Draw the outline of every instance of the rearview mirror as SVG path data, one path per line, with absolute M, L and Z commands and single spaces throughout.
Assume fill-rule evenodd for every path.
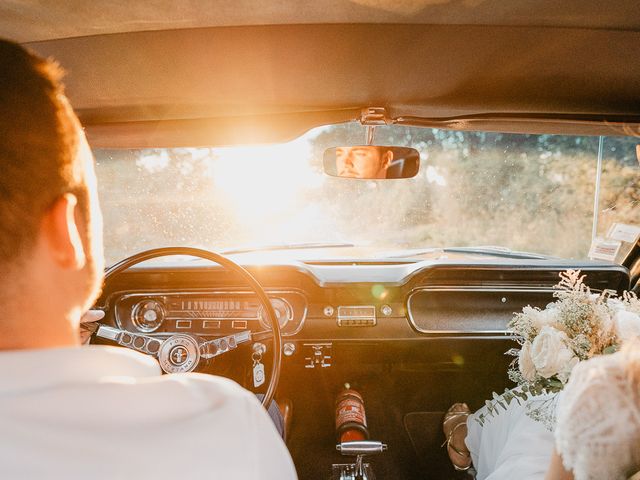
M 419 166 L 419 153 L 416 149 L 408 147 L 382 146 L 364 145 L 366 146 L 344 146 L 328 148 L 324 153 L 324 172 L 331 176 L 346 178 L 373 179 L 388 179 L 411 178 L 418 174 Z

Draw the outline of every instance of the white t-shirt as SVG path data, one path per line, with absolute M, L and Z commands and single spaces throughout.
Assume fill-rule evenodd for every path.
M 159 364 L 150 357 L 118 347 L 90 346 L 86 347 L 0 352 L 0 479 L 38 478 L 171 479 L 193 478 L 248 479 L 296 479 L 295 469 L 287 449 L 267 414 L 253 395 L 228 379 L 202 374 L 161 375 Z

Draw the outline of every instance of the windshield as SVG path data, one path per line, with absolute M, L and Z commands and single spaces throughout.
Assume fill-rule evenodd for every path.
M 343 243 L 394 250 L 437 247 L 493 246 L 572 259 L 586 259 L 591 245 L 599 137 L 464 132 L 401 126 L 377 127 L 374 143 L 415 147 L 420 153 L 420 171 L 415 178 L 395 180 L 361 180 L 329 177 L 322 172 L 322 156 L 326 147 L 363 144 L 366 128 L 356 123 L 319 127 L 291 142 L 277 145 L 215 148 L 184 148 L 129 150 L 95 150 L 101 202 L 105 220 L 105 250 L 109 264 L 141 250 L 163 246 L 197 246 L 218 251 L 252 245 L 314 243 Z M 640 225 L 640 215 L 635 205 L 640 197 L 638 161 L 636 155 L 637 137 L 604 137 L 597 231 L 601 235 L 617 223 Z

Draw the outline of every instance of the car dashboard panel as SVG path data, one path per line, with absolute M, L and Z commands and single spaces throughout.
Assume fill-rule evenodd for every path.
M 514 261 L 492 264 L 483 263 L 453 264 L 426 262 L 387 264 L 376 267 L 369 265 L 312 265 L 299 262 L 269 266 L 247 267 L 264 287 L 274 308 L 286 342 L 358 341 L 413 340 L 458 337 L 503 337 L 512 316 L 526 306 L 543 307 L 554 300 L 553 287 L 559 280 L 559 273 L 569 268 L 580 269 L 586 276 L 586 283 L 597 292 L 607 289 L 618 291 L 628 288 L 629 273 L 624 267 L 593 262 L 529 262 Z M 121 329 L 150 335 L 167 336 L 176 333 L 188 333 L 206 337 L 224 336 L 244 330 L 259 332 L 267 330 L 264 312 L 253 292 L 223 269 L 206 265 L 191 265 L 187 267 L 138 267 L 122 274 L 108 286 L 104 294 L 109 310 L 108 321 Z M 363 272 L 372 270 L 372 281 L 367 282 Z

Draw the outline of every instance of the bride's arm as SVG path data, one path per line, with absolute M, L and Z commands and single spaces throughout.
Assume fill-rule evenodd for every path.
M 563 465 L 562 460 L 559 454 L 555 451 L 554 451 L 549 468 L 545 477 L 545 480 L 574 480 L 573 474 L 565 469 Z

